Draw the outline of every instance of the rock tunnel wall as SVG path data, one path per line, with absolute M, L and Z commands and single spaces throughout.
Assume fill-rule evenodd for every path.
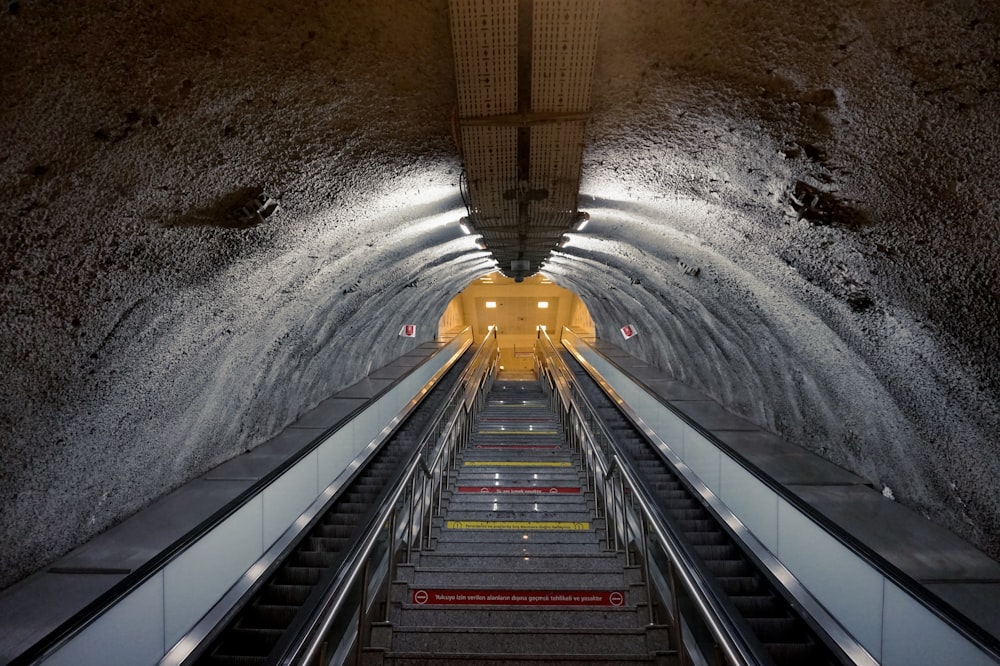
M 0 14 L 0 147 L 0 373 L 0 432 L 5 462 L 0 473 L 0 586 L 12 582 L 221 460 L 263 442 L 308 407 L 431 335 L 450 297 L 493 265 L 454 225 L 462 211 L 457 187 L 461 164 L 450 132 L 454 87 L 445 0 L 358 3 L 309 0 L 263 3 L 178 1 L 167 3 L 21 0 Z M 899 498 L 1000 556 L 1000 510 L 996 494 L 1000 340 L 998 211 L 994 179 L 999 170 L 1000 10 L 990 1 L 945 3 L 797 1 L 648 3 L 605 2 L 580 207 L 592 211 L 592 225 L 549 263 L 551 276 L 583 297 L 602 337 L 614 338 L 624 322 L 641 329 L 625 348 L 716 397 L 730 408 L 893 489 Z M 226 211 L 259 191 L 280 201 L 280 211 L 259 224 L 239 224 Z M 396 336 L 401 323 L 417 323 L 421 337 L 409 342 Z

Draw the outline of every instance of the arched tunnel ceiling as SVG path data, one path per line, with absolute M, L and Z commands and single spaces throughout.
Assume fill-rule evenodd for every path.
M 447 301 L 494 263 L 458 230 L 460 167 L 448 120 L 456 101 L 446 2 L 194 1 L 163 3 L 21 0 L 0 16 L 0 183 L 4 198 L 0 214 L 0 424 L 5 462 L 0 478 L 1 584 L 9 583 L 208 467 L 265 440 L 303 410 L 431 335 Z M 544 270 L 583 297 L 603 338 L 631 322 L 641 333 L 623 346 L 781 434 L 892 488 L 898 499 L 999 556 L 1000 504 L 996 491 L 1000 385 L 997 174 L 1000 170 L 1000 8 L 993 2 L 759 0 L 753 3 L 616 1 L 603 4 L 579 205 L 593 220 Z M 259 189 L 280 201 L 282 209 L 261 224 L 239 229 L 225 211 Z M 403 322 L 419 325 L 416 341 L 396 337 Z

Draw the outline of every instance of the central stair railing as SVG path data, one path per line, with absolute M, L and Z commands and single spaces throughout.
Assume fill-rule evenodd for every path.
M 441 511 L 442 493 L 455 469 L 455 458 L 470 440 L 476 415 L 483 405 L 498 368 L 499 352 L 495 331 L 491 328 L 461 377 L 445 400 L 422 437 L 358 540 L 347 555 L 340 570 L 307 620 L 291 628 L 267 663 L 285 665 L 343 663 L 351 658 L 360 663 L 371 613 L 378 608 L 379 590 L 385 588 L 384 609 L 388 614 L 388 596 L 398 559 L 409 563 L 413 552 L 421 550 L 430 541 L 432 520 Z

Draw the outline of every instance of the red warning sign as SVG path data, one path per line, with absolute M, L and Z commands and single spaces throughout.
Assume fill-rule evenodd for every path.
M 459 486 L 456 492 L 463 493 L 500 494 L 579 494 L 582 490 L 578 487 L 510 487 L 488 486 Z
M 617 607 L 623 606 L 625 602 L 625 595 L 623 591 L 613 590 L 482 590 L 460 589 L 414 589 L 411 593 L 412 604 L 421 605 L 495 605 L 518 606 L 594 606 Z

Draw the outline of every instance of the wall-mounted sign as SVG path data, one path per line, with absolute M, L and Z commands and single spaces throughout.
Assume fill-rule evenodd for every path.
M 413 338 L 416 334 L 416 326 L 412 324 L 406 324 L 400 329 L 399 336 Z
M 626 340 L 627 340 L 636 335 L 637 331 L 634 325 L 624 325 L 620 330 L 621 333 Z

